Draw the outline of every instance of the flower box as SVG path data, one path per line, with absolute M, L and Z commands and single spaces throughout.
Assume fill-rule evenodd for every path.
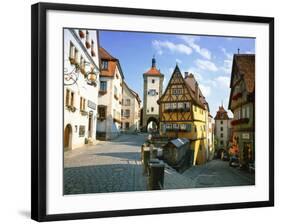
M 236 94 L 232 97 L 233 100 L 237 100 L 242 97 L 242 92 L 240 92 Z
M 231 123 L 232 127 L 233 126 L 241 124 L 247 124 L 249 122 L 249 118 L 240 118 L 242 119 L 233 120 Z
M 79 34 L 80 38 L 84 38 L 85 37 L 85 33 L 81 30 L 79 30 Z

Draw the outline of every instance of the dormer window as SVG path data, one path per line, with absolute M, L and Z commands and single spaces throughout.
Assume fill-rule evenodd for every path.
M 108 70 L 108 61 L 106 60 L 102 60 L 101 65 L 102 70 Z

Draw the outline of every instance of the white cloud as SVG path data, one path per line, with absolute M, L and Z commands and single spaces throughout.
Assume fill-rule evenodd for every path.
M 204 60 L 198 59 L 195 61 L 196 66 L 201 69 L 203 70 L 216 71 L 218 70 L 217 66 L 212 62 L 208 60 Z
M 211 87 L 203 84 L 199 84 L 199 88 L 200 88 L 204 96 L 206 97 L 210 96 L 211 92 Z
M 230 77 L 224 76 L 220 76 L 216 78 L 215 77 L 215 81 L 218 85 L 218 87 L 225 88 L 229 88 L 230 82 Z
M 252 51 L 247 51 L 244 53 L 249 54 L 254 54 L 254 52 Z
M 203 57 L 209 60 L 211 59 L 211 53 L 208 49 L 204 48 L 200 48 L 202 47 L 197 43 L 195 43 L 195 42 L 200 39 L 199 38 L 188 36 L 180 36 L 179 38 L 183 40 L 194 50 Z
M 163 49 L 167 49 L 173 53 L 180 53 L 188 55 L 192 53 L 192 49 L 186 45 L 184 44 L 176 44 L 170 41 L 165 41 L 153 40 L 152 42 L 152 46 L 156 49 L 158 54 L 163 54 Z
M 223 62 L 223 66 L 219 68 L 223 71 L 228 74 L 232 73 L 231 72 L 232 67 L 233 55 L 227 52 L 225 48 L 222 47 L 221 50 L 225 56 L 226 57 Z
M 233 55 L 227 52 L 225 48 L 221 47 L 221 50 L 228 60 L 229 60 L 231 59 L 232 61 Z
M 176 62 L 179 64 L 183 63 L 182 62 L 180 59 L 176 58 Z

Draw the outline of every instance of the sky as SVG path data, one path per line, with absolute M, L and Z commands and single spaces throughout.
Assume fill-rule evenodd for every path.
M 112 31 L 99 31 L 99 44 L 108 51 L 113 56 L 119 59 L 126 82 L 130 88 L 137 92 L 142 100 L 143 96 L 143 73 L 147 71 L 151 66 L 152 57 L 155 56 L 157 68 L 164 74 L 164 82 L 163 93 L 177 63 L 183 76 L 185 72 L 190 72 L 194 74 L 200 88 L 209 104 L 211 115 L 214 117 L 219 106 L 223 104 L 224 108 L 227 109 L 228 105 L 230 90 L 229 86 L 230 82 L 233 54 L 237 53 L 239 48 L 239 52 L 249 54 L 255 53 L 255 38 L 227 37 L 213 36 L 170 34 Z M 232 113 L 228 111 L 231 117 Z

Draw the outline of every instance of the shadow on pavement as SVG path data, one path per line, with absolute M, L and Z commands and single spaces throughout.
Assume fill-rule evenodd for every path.
M 106 165 L 88 166 L 80 167 L 64 168 L 64 195 L 75 194 L 99 193 L 116 192 L 144 191 L 145 191 L 147 186 L 146 177 L 142 173 L 142 165 L 126 164 L 114 164 L 112 165 Z

